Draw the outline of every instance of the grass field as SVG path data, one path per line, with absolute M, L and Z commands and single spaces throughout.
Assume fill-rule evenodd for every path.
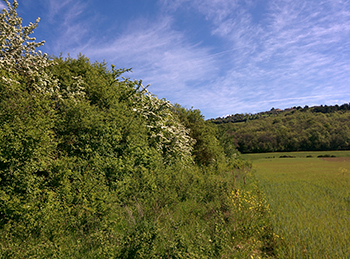
M 252 161 L 262 159 L 268 159 L 279 158 L 282 156 L 289 156 L 297 158 L 316 158 L 319 156 L 325 156 L 330 155 L 328 156 L 343 157 L 350 157 L 350 151 L 345 150 L 347 151 L 341 150 L 343 151 L 310 151 L 290 152 L 282 152 L 266 153 L 262 153 L 242 154 L 242 158 Z
M 275 233 L 283 238 L 283 244 L 277 250 L 277 258 L 350 258 L 350 151 L 338 151 L 334 152 L 305 152 L 257 154 L 243 155 L 247 158 L 253 160 L 253 167 L 261 189 L 265 194 L 272 211 L 272 222 Z M 324 154 L 337 156 L 329 158 L 316 158 Z M 279 158 L 286 155 L 290 158 Z

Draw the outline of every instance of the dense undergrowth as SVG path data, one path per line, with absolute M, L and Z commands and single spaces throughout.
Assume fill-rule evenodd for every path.
M 65 203 L 59 199 L 57 192 L 52 191 L 46 194 L 46 200 L 38 200 L 37 208 L 31 208 L 31 212 L 22 212 L 22 216 L 5 224 L 1 231 L 1 252 L 2 258 L 133 258 L 245 258 L 272 257 L 278 241 L 271 228 L 269 218 L 269 210 L 254 181 L 247 177 L 247 183 L 239 188 L 232 188 L 232 181 L 226 179 L 231 175 L 204 175 L 199 171 L 180 169 L 172 172 L 174 168 L 163 171 L 160 177 L 152 176 L 157 179 L 152 183 L 157 183 L 163 190 L 150 188 L 147 184 L 140 190 L 127 197 L 123 197 L 121 191 L 105 192 L 99 201 L 88 199 L 79 203 Z
M 23 27 L 16 12 L 17 2 L 12 5 L 5 1 L 9 7 L 1 13 L 0 95 L 0 258 L 199 258 L 268 257 L 274 255 L 275 239 L 269 220 L 269 211 L 252 175 L 243 169 L 244 164 L 230 139 L 224 137 L 213 124 L 206 122 L 199 110 L 185 109 L 153 95 L 139 81 L 120 77 L 130 70 L 110 68 L 104 63 L 92 63 L 81 54 L 77 59 L 56 57 L 50 59 L 34 49 L 42 44 L 29 37 L 38 23 Z

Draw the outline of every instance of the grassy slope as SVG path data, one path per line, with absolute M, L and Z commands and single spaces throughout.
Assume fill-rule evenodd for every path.
M 293 155 L 297 158 L 281 158 L 275 159 L 271 157 L 278 157 L 287 153 L 254 154 L 244 155 L 254 160 L 254 166 L 260 186 L 265 193 L 272 210 L 272 219 L 276 234 L 283 236 L 286 246 L 281 246 L 277 253 L 277 257 L 284 258 L 350 258 L 350 243 L 349 239 L 350 229 L 348 222 L 350 215 L 350 160 L 345 160 L 325 161 L 318 158 L 319 152 L 300 152 L 287 155 Z M 350 151 L 339 151 L 335 152 L 323 152 L 331 155 L 344 156 L 350 156 Z M 312 158 L 305 158 L 311 154 Z

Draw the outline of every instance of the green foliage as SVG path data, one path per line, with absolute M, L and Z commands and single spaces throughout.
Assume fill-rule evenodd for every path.
M 295 151 L 335 150 L 343 150 L 350 149 L 350 113 L 345 111 L 339 111 L 327 114 L 319 113 L 314 113 L 310 111 L 295 111 L 287 113 L 283 113 L 277 116 L 251 121 L 248 123 L 220 124 L 219 127 L 226 131 L 227 136 L 231 136 L 239 151 L 244 153 L 257 152 Z
M 92 63 L 83 55 L 73 58 L 54 57 L 50 62 L 34 49 L 42 43 L 23 43 L 34 41 L 28 36 L 38 24 L 21 27 L 21 20 L 16 13 L 17 3 L 8 4 L 9 11 L 3 11 L 1 18 L 2 27 L 9 21 L 11 25 L 1 39 L 9 46 L 15 46 L 19 52 L 15 55 L 10 47 L 2 47 L 0 57 L 3 64 L 0 69 L 0 258 L 195 258 L 267 256 L 273 253 L 271 229 L 269 225 L 268 214 L 260 214 L 250 220 L 249 231 L 244 231 L 248 220 L 238 222 L 237 209 L 232 201 L 232 191 L 239 186 L 258 195 L 258 189 L 248 186 L 248 176 L 232 178 L 231 170 L 235 167 L 242 167 L 243 163 L 236 155 L 234 145 L 227 138 L 221 137 L 215 125 L 205 121 L 198 110 L 187 110 L 158 98 L 146 90 L 141 81 L 120 77 L 130 69 L 109 69 L 105 63 Z M 265 245 L 252 245 L 251 233 Z M 262 225 L 266 226 L 264 235 L 256 234 Z M 18 59 L 12 64 L 10 58 Z
M 190 135 L 195 141 L 193 152 L 194 157 L 197 164 L 202 165 L 214 165 L 217 161 L 222 159 L 223 153 L 222 147 L 216 137 L 217 130 L 215 126 L 205 121 L 203 116 L 199 110 L 189 109 L 185 109 L 176 104 L 175 109 L 175 113 L 179 118 L 186 128 L 190 129 Z
M 345 112 L 350 110 L 350 105 L 347 103 L 340 105 L 328 106 L 326 105 L 314 106 L 310 108 L 307 105 L 303 108 L 299 106 L 297 107 L 288 108 L 284 110 L 272 108 L 270 111 L 261 112 L 254 114 L 249 113 L 247 114 L 237 114 L 231 115 L 221 118 L 221 117 L 214 119 L 209 120 L 216 124 L 229 123 L 235 123 L 246 122 L 252 120 L 263 119 L 269 117 L 275 117 L 280 115 L 284 115 L 289 113 L 293 113 L 297 111 L 305 112 L 318 113 L 333 113 L 338 111 Z

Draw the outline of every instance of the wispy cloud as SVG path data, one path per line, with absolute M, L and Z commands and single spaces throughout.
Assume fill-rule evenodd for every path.
M 210 49 L 188 44 L 184 34 L 172 31 L 169 23 L 163 27 L 153 27 L 149 30 L 135 33 L 122 37 L 112 45 L 128 46 L 128 50 L 119 47 L 119 58 L 126 52 L 138 58 L 129 60 L 134 64 L 144 63 L 141 69 L 144 80 L 154 83 L 160 96 L 169 97 L 200 108 L 208 116 L 215 116 L 214 114 L 230 112 L 259 111 L 283 103 L 286 107 L 290 106 L 322 103 L 328 100 L 346 101 L 343 94 L 348 93 L 350 66 L 348 60 L 350 17 L 344 2 L 336 4 L 332 1 L 316 2 L 272 0 L 262 12 L 260 19 L 253 19 L 253 10 L 258 7 L 251 1 L 199 1 L 175 1 L 168 4 L 172 10 L 190 6 L 206 17 L 212 24 L 212 35 L 223 39 L 225 50 L 215 53 Z M 207 74 L 215 76 L 208 80 Z
M 47 11 L 44 15 L 44 19 L 49 23 L 51 28 L 55 28 L 51 31 L 47 33 L 54 33 L 46 43 L 46 47 L 51 48 L 51 52 L 58 53 L 62 52 L 65 53 L 78 49 L 86 42 L 84 37 L 88 37 L 89 31 L 94 20 L 94 17 L 89 17 L 90 19 L 84 17 L 88 8 L 88 2 L 77 0 L 78 1 L 68 0 L 59 1 L 53 0 L 49 0 L 47 1 L 42 1 L 42 5 L 46 6 Z
M 214 23 L 220 23 L 226 19 L 231 16 L 233 11 L 237 10 L 238 5 L 238 1 L 232 0 L 233 1 L 221 0 L 204 1 L 196 0 L 193 4 L 197 7 L 199 11 L 205 15 L 207 19 L 210 19 L 214 21 Z
M 4 3 L 0 2 L 0 10 L 7 9 L 7 7 Z
M 159 0 L 164 9 L 169 10 L 167 11 L 173 12 L 181 8 L 186 8 L 184 9 L 192 8 L 203 14 L 207 19 L 214 20 L 214 22 L 218 23 L 222 21 L 232 14 L 232 10 L 234 10 L 238 5 L 239 1 L 235 0 L 195 0 Z
M 219 110 L 235 111 L 245 109 L 252 110 L 254 106 L 261 107 L 271 104 L 285 102 L 286 105 L 301 102 L 316 100 L 323 102 L 331 97 L 339 100 L 345 93 L 349 98 L 348 86 L 350 82 L 350 66 L 348 62 L 350 56 L 348 51 L 350 42 L 350 18 L 348 8 L 348 3 L 329 1 L 286 1 L 278 0 L 270 2 L 261 18 L 261 22 L 252 20 L 251 6 L 234 4 L 225 10 L 231 10 L 231 15 L 218 5 L 216 10 L 212 10 L 208 5 L 203 4 L 198 7 L 199 11 L 207 14 L 213 25 L 212 34 L 224 39 L 231 50 L 227 52 L 232 58 L 226 74 L 223 78 L 216 81 L 214 91 L 208 97 L 208 101 L 212 98 L 225 104 Z
M 319 0 L 270 0 L 266 1 L 240 0 L 158 0 L 159 10 L 152 10 L 152 16 L 137 14 L 132 19 L 123 21 L 120 27 L 118 18 L 109 18 L 100 32 L 96 31 L 96 23 L 103 14 L 94 9 L 91 1 L 86 2 L 69 0 L 59 2 L 51 0 L 47 4 L 52 24 L 57 24 L 55 44 L 50 46 L 56 53 L 62 51 L 73 55 L 82 52 L 93 60 L 105 60 L 119 67 L 133 67 L 134 73 L 128 76 L 143 80 L 145 84 L 151 84 L 150 90 L 159 96 L 189 107 L 193 106 L 202 110 L 208 118 L 230 113 L 267 110 L 273 107 L 284 108 L 291 106 L 319 104 L 329 101 L 346 102 L 350 97 L 348 89 L 350 81 L 350 18 L 349 1 Z M 185 27 L 188 16 L 203 27 L 205 32 L 198 37 L 194 27 Z
M 83 53 L 96 58 L 109 56 L 109 61 L 125 67 L 133 67 L 134 76 L 142 78 L 144 82 L 151 85 L 151 91 L 155 93 L 161 97 L 165 97 L 175 102 L 179 102 L 180 99 L 189 94 L 189 85 L 194 88 L 207 79 L 208 75 L 215 73 L 215 60 L 210 53 L 210 49 L 188 42 L 182 33 L 172 29 L 172 19 L 168 17 L 163 17 L 154 22 L 137 21 L 121 34 L 112 41 L 108 42 L 96 42 L 91 46 L 86 46 Z
M 51 0 L 45 3 L 49 5 L 48 11 L 49 9 L 48 16 L 52 22 L 56 17 L 56 15 L 61 15 L 62 13 L 61 14 L 62 9 L 66 7 L 72 2 L 73 2 L 72 0 L 68 0 L 58 1 Z

